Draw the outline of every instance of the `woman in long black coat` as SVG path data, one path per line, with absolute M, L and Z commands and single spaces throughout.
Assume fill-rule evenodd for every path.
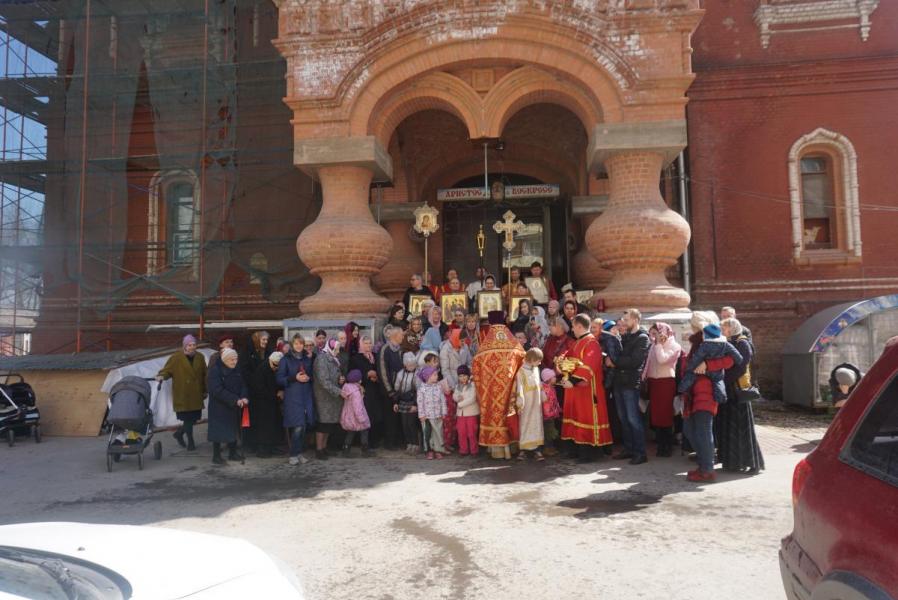
M 279 352 L 273 352 L 267 360 L 257 361 L 247 381 L 249 396 L 250 427 L 247 432 L 250 439 L 255 446 L 258 458 L 269 458 L 275 455 L 284 455 L 277 449 L 283 440 L 283 430 L 278 399 L 284 395 L 276 379 L 277 369 L 283 355 Z
M 359 352 L 350 356 L 349 365 L 350 370 L 359 370 L 363 374 L 362 383 L 364 391 L 364 404 L 371 424 L 370 441 L 371 447 L 377 447 L 383 438 L 384 408 L 383 394 L 377 374 L 376 356 L 373 351 L 373 341 L 369 335 L 361 335 L 359 342 Z
M 221 454 L 221 444 L 227 444 L 229 452 L 227 460 L 242 460 L 243 456 L 236 449 L 242 410 L 248 403 L 247 388 L 241 373 L 237 367 L 238 357 L 237 352 L 232 349 L 226 349 L 221 353 L 221 357 L 209 371 L 207 381 L 207 387 L 209 394 L 208 417 L 208 440 L 213 443 L 213 464 L 222 465 L 227 464 Z
M 752 343 L 743 333 L 741 324 L 734 318 L 722 320 L 721 325 L 723 333 L 742 356 L 742 361 L 725 371 L 725 381 L 727 393 L 727 403 L 719 405 L 717 418 L 718 434 L 717 439 L 718 455 L 725 471 L 756 473 L 765 467 L 763 456 L 756 436 L 751 401 L 739 399 L 737 389 L 750 385 L 751 375 L 750 366 L 754 351 Z

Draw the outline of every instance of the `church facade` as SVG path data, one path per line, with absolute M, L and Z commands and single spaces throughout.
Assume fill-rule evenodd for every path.
M 802 321 L 826 305 L 893 292 L 898 282 L 895 199 L 887 159 L 898 121 L 898 5 L 872 0 L 713 0 L 459 1 L 279 0 L 275 2 L 237 2 L 220 16 L 199 12 L 196 23 L 221 22 L 225 48 L 189 38 L 188 23 L 146 15 L 118 15 L 117 27 L 134 26 L 133 91 L 127 123 L 93 120 L 91 134 L 127 165 L 120 185 L 128 206 L 115 216 L 127 234 L 103 264 L 65 250 L 45 269 L 46 293 L 34 333 L 34 351 L 74 350 L 73 329 L 84 339 L 79 348 L 146 346 L 173 339 L 172 332 L 146 333 L 148 324 L 278 319 L 297 315 L 346 318 L 383 313 L 424 265 L 424 242 L 413 229 L 414 210 L 425 203 L 438 209 L 440 227 L 427 241 L 429 270 L 438 284 L 453 267 L 468 281 L 479 264 L 494 272 L 540 260 L 555 281 L 590 290 L 611 314 L 630 306 L 658 312 L 733 305 L 755 334 L 761 377 L 774 390 L 780 376 L 777 356 L 785 339 Z M 77 75 L 86 64 L 120 70 L 122 58 L 100 51 L 82 63 L 77 51 L 85 39 L 111 44 L 110 13 L 92 34 L 80 26 L 63 26 L 59 68 Z M 217 87 L 196 88 L 195 114 L 164 102 L 160 69 L 215 73 Z M 47 237 L 62 249 L 112 234 L 100 227 L 82 226 L 48 208 Z M 60 121 L 48 131 L 50 153 L 70 161 L 84 133 Z M 510 209 L 524 225 L 517 247 L 507 255 L 491 225 Z M 173 136 L 203 140 L 190 164 L 163 160 Z M 72 170 L 46 176 L 48 188 L 69 203 L 79 197 Z M 188 199 L 201 218 L 181 230 L 165 194 Z M 75 89 L 66 92 L 60 115 L 72 110 Z M 87 307 L 73 316 L 71 300 L 78 293 Z M 476 239 L 482 226 L 486 239 L 481 257 Z M 178 246 L 179 234 L 194 240 L 194 247 Z

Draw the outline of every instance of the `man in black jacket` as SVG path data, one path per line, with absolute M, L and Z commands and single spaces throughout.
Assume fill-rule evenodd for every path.
M 630 464 L 636 465 L 647 462 L 644 425 L 643 416 L 639 407 L 639 391 L 641 376 L 649 350 L 650 342 L 647 332 L 640 327 L 641 315 L 638 309 L 632 308 L 624 312 L 620 322 L 622 350 L 617 360 L 610 364 L 613 368 L 613 392 L 617 411 L 621 421 L 624 447 L 624 451 L 616 455 L 615 459 L 630 459 Z

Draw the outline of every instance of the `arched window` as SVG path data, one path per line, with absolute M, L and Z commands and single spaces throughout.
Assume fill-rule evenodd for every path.
M 853 146 L 849 140 L 840 134 L 821 128 L 798 139 L 792 146 L 789 158 L 790 193 L 792 221 L 793 258 L 801 262 L 840 260 L 861 256 L 860 218 L 857 177 L 857 157 Z
M 199 191 L 197 178 L 192 171 L 158 172 L 151 180 L 148 222 L 148 234 L 147 273 L 151 275 L 159 272 L 165 268 L 174 268 L 192 266 L 195 271 L 198 265 L 200 224 L 199 213 Z

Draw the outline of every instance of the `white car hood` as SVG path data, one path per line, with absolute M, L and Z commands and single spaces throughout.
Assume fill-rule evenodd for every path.
M 0 526 L 0 545 L 32 549 L 65 555 L 100 565 L 117 573 L 130 582 L 134 599 L 221 598 L 244 598 L 248 597 L 302 599 L 298 583 L 292 575 L 281 570 L 271 557 L 253 544 L 239 539 L 161 528 L 142 526 L 104 525 L 60 522 L 47 522 Z

